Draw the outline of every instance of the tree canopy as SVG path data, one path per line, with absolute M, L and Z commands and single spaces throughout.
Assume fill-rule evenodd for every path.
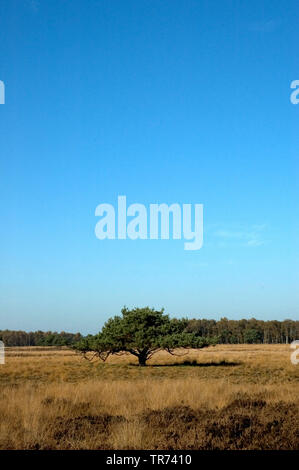
M 122 316 L 116 316 L 107 321 L 100 332 L 96 336 L 89 335 L 74 345 L 74 348 L 88 357 L 88 353 L 93 352 L 93 356 L 98 357 L 104 361 L 111 355 L 117 355 L 129 353 L 138 358 L 139 365 L 144 366 L 147 360 L 151 358 L 155 353 L 161 350 L 165 350 L 171 354 L 175 354 L 174 351 L 179 348 L 202 348 L 216 343 L 215 338 L 207 339 L 186 331 L 188 323 L 188 319 L 170 319 L 168 315 L 164 314 L 164 310 L 155 310 L 148 307 L 142 308 L 137 308 L 130 310 L 125 307 L 121 310 Z

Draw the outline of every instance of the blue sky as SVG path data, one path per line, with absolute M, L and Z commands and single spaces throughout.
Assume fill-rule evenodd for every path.
M 298 39 L 299 6 L 297 1 L 263 0 L 244 1 L 168 0 L 27 1 L 3 0 L 0 6 L 0 78 L 6 85 L 6 104 L 0 106 L 0 202 L 1 212 L 0 329 L 57 330 L 96 332 L 108 317 L 119 313 L 122 305 L 163 307 L 170 315 L 212 318 L 228 318 L 299 319 L 298 192 L 299 107 L 290 103 L 290 83 L 299 78 Z M 118 195 L 126 195 L 129 203 L 204 203 L 204 245 L 200 251 L 184 251 L 181 240 L 98 240 L 94 235 L 96 206 L 101 203 L 116 204 Z

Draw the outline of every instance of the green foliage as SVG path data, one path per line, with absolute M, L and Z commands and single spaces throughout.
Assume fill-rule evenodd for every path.
M 18 331 L 6 330 L 2 330 L 0 333 L 0 337 L 7 347 L 18 346 L 70 346 L 73 344 L 78 342 L 82 337 L 80 333 L 76 333 L 76 334 L 64 332 L 59 333 L 55 332 L 44 332 L 40 331 L 30 332 Z
M 264 321 L 253 318 L 249 319 L 233 320 L 229 320 L 226 318 L 222 318 L 218 321 L 207 319 L 195 319 L 189 320 L 186 331 L 195 333 L 196 335 L 210 338 L 215 336 L 219 338 L 219 343 L 226 344 L 262 343 L 268 344 L 279 343 L 289 343 L 299 338 L 299 321 L 295 321 L 287 319 L 283 321 Z
M 146 361 L 155 353 L 160 350 L 165 350 L 172 354 L 174 349 L 181 348 L 202 348 L 215 343 L 215 340 L 209 340 L 199 337 L 193 333 L 187 333 L 186 328 L 188 323 L 188 319 L 170 319 L 168 315 L 164 314 L 163 310 L 155 310 L 148 307 L 143 308 L 136 308 L 132 310 L 125 308 L 121 310 L 122 315 L 111 318 L 106 322 L 101 332 L 94 336 L 88 336 L 73 347 L 84 354 L 91 351 L 102 360 L 106 360 L 110 354 L 118 354 L 129 353 L 137 357 L 140 365 L 145 365 Z
M 249 344 L 253 344 L 262 343 L 263 339 L 263 336 L 261 332 L 253 328 L 251 328 L 244 331 L 244 342 Z
M 295 321 L 288 319 L 281 321 L 264 321 L 254 319 L 229 320 L 226 318 L 222 318 L 218 321 L 207 319 L 194 319 L 190 320 L 186 319 L 172 319 L 172 333 L 184 331 L 188 333 L 193 333 L 196 337 L 203 338 L 208 338 L 213 343 L 217 337 L 217 342 L 225 344 L 262 343 L 268 344 L 279 343 L 290 343 L 299 338 L 299 321 Z M 54 332 L 49 332 L 37 331 L 31 332 L 7 330 L 0 330 L 0 338 L 8 347 L 17 346 L 70 346 L 78 343 L 83 344 L 90 350 L 90 347 L 80 333 Z M 253 330 L 258 333 L 252 333 Z

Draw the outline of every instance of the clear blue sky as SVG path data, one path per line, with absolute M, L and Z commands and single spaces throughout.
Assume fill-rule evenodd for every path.
M 119 313 L 123 305 L 165 307 L 166 312 L 176 316 L 276 319 L 299 319 L 298 224 L 298 196 L 299 105 L 290 104 L 290 82 L 299 78 L 299 6 L 297 1 L 265 0 L 242 1 L 172 0 L 73 0 L 2 0 L 0 6 L 0 79 L 6 84 L 6 104 L 0 106 L 0 146 L 1 160 L 0 204 L 1 208 L 0 329 L 57 330 L 96 332 L 108 317 Z M 94 235 L 96 206 L 104 201 L 115 205 L 118 195 L 127 195 L 128 203 L 204 203 L 204 247 L 198 251 L 183 251 L 183 241 L 124 240 L 100 241 Z

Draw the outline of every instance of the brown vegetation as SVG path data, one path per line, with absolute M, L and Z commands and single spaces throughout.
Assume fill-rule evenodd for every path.
M 11 348 L 6 351 L 6 365 L 0 365 L 1 394 L 0 399 L 0 449 L 272 449 L 299 449 L 299 396 L 298 391 L 299 367 L 291 364 L 289 347 L 285 345 L 221 345 L 199 351 L 191 351 L 187 356 L 173 357 L 161 352 L 149 362 L 149 367 L 139 368 L 132 357 L 111 358 L 107 363 L 90 363 L 68 349 L 38 348 Z

